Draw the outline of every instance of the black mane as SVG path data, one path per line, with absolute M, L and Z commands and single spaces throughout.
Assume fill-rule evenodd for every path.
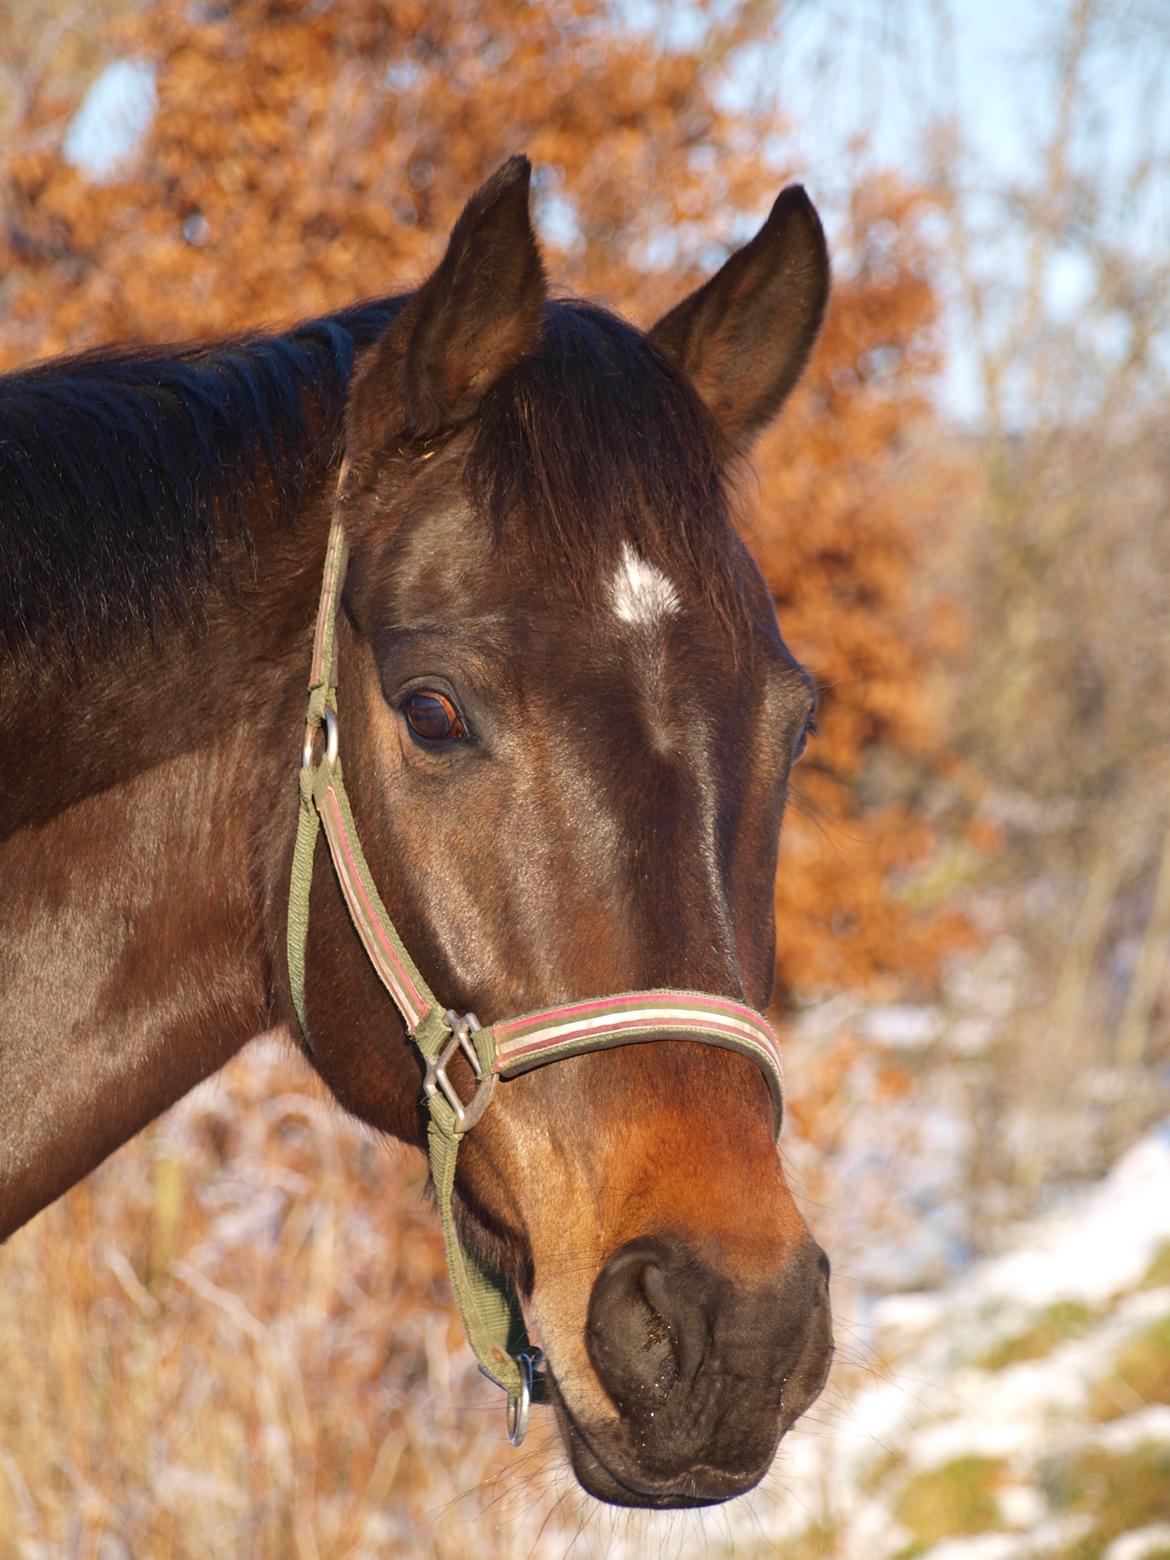
M 250 517 L 259 495 L 289 518 L 307 489 L 338 459 L 346 395 L 357 351 L 376 340 L 405 300 L 396 298 L 358 306 L 280 334 L 177 347 L 110 349 L 52 361 L 0 378 L 0 658 L 101 649 L 128 625 L 187 618 L 225 548 L 251 544 Z M 576 302 L 550 303 L 541 351 L 504 375 L 481 405 L 467 475 L 473 500 L 501 538 L 514 515 L 523 514 L 533 542 L 584 583 L 626 538 L 657 562 L 687 561 L 717 597 L 728 582 L 723 533 L 727 448 L 690 384 L 639 332 L 604 310 Z
M 337 458 L 345 396 L 357 350 L 376 339 L 397 309 L 398 299 L 359 306 L 282 334 L 176 347 L 106 349 L 44 363 L 0 378 L 0 651 L 10 656 L 61 648 L 79 656 L 87 647 L 107 645 L 117 630 L 136 620 L 156 627 L 165 616 L 186 617 L 200 584 L 208 578 L 225 543 L 250 541 L 248 512 L 262 483 L 278 511 L 291 515 L 299 494 Z

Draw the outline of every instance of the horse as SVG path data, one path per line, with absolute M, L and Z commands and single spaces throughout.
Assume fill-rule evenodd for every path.
M 822 224 L 800 185 L 784 189 L 758 233 L 646 333 L 596 304 L 551 295 L 529 208 L 530 164 L 514 156 L 471 196 L 424 284 L 287 330 L 210 344 L 102 349 L 21 369 L 0 380 L 0 665 L 6 715 L 0 909 L 0 1239 L 47 1205 L 261 1031 L 284 1032 L 346 1109 L 378 1131 L 431 1150 L 453 1267 L 495 1286 L 543 1351 L 491 1351 L 516 1424 L 543 1383 L 578 1481 L 613 1504 L 674 1509 L 728 1500 L 762 1479 L 785 1433 L 822 1390 L 832 1352 L 828 1262 L 793 1201 L 773 1136 L 781 1096 L 765 1018 L 774 979 L 774 878 L 788 778 L 814 727 L 814 684 L 782 640 L 769 592 L 733 521 L 740 462 L 800 377 L 826 310 L 830 268 Z M 484 1036 L 523 1052 L 525 1032 L 501 1017 L 529 1008 L 579 1041 L 502 1069 Z M 424 1022 L 392 987 L 398 975 L 423 994 Z

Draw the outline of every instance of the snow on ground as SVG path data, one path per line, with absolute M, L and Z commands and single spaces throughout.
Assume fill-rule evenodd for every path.
M 786 1494 L 779 1519 L 796 1555 L 832 1555 L 841 1560 L 1026 1560 L 1034 1555 L 1070 1560 L 1168 1560 L 1170 1543 L 1170 1118 L 1126 1151 L 1105 1179 L 1047 1216 L 1019 1228 L 1004 1254 L 971 1266 L 961 1278 L 932 1293 L 891 1295 L 874 1304 L 871 1320 L 880 1365 L 858 1384 L 842 1372 L 831 1409 L 815 1427 L 795 1430 L 782 1451 L 779 1476 Z
M 1068 1297 L 1099 1302 L 1139 1281 L 1156 1246 L 1170 1237 L 1170 1123 L 1129 1149 L 1100 1187 L 1081 1197 L 1067 1212 L 1027 1231 L 1012 1252 L 981 1267 L 975 1285 L 980 1297 L 1037 1305 Z

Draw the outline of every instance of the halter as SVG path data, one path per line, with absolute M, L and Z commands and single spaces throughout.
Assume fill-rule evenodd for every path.
M 473 1013 L 457 1014 L 437 1001 L 399 936 L 375 886 L 359 840 L 343 782 L 339 751 L 335 662 L 336 619 L 346 570 L 347 544 L 341 514 L 347 463 L 343 461 L 333 510 L 315 630 L 302 761 L 299 774 L 300 804 L 290 883 L 287 950 L 292 999 L 306 1042 L 305 961 L 314 855 L 319 830 L 323 830 L 342 895 L 370 963 L 398 1009 L 425 1066 L 423 1086 L 428 1108 L 427 1154 L 440 1215 L 450 1279 L 468 1340 L 482 1372 L 506 1392 L 509 1441 L 519 1446 L 526 1431 L 530 1402 L 547 1396 L 538 1350 L 529 1342 L 519 1302 L 510 1284 L 483 1264 L 460 1241 L 451 1207 L 460 1138 L 482 1117 L 499 1082 L 563 1058 L 627 1044 L 662 1039 L 689 1039 L 740 1052 L 761 1066 L 772 1094 L 777 1135 L 782 1115 L 783 1093 L 779 1041 L 761 1014 L 730 999 L 684 990 L 650 990 L 576 1001 L 483 1026 Z M 445 1070 L 460 1051 L 473 1069 L 477 1088 L 469 1101 L 463 1102 Z M 314 754 L 322 728 L 326 739 L 315 763 Z

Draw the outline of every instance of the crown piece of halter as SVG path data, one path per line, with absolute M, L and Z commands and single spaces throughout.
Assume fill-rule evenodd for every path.
M 728 998 L 684 990 L 649 990 L 578 1000 L 483 1026 L 473 1013 L 458 1014 L 441 1006 L 412 960 L 381 899 L 364 856 L 343 783 L 339 750 L 335 666 L 336 619 L 346 570 L 347 547 L 341 512 L 347 462 L 342 463 L 332 516 L 314 638 L 300 779 L 300 805 L 290 884 L 287 936 L 288 966 L 293 1003 L 306 1041 L 311 1044 L 305 1003 L 305 965 L 313 859 L 319 831 L 324 832 L 338 884 L 363 947 L 425 1063 L 424 1090 L 429 1112 L 427 1152 L 442 1225 L 449 1274 L 467 1337 L 482 1372 L 506 1392 L 508 1440 L 518 1446 L 526 1433 L 530 1403 L 547 1395 L 538 1352 L 529 1341 L 519 1301 L 511 1286 L 461 1244 L 452 1209 L 458 1143 L 488 1107 L 498 1083 L 548 1063 L 595 1050 L 661 1039 L 689 1039 L 741 1052 L 762 1068 L 772 1094 L 777 1135 L 782 1117 L 783 1089 L 779 1041 L 761 1013 Z M 455 1055 L 463 1054 L 476 1080 L 475 1094 L 465 1103 L 446 1072 Z M 319 758 L 313 758 L 322 730 L 325 737 Z

